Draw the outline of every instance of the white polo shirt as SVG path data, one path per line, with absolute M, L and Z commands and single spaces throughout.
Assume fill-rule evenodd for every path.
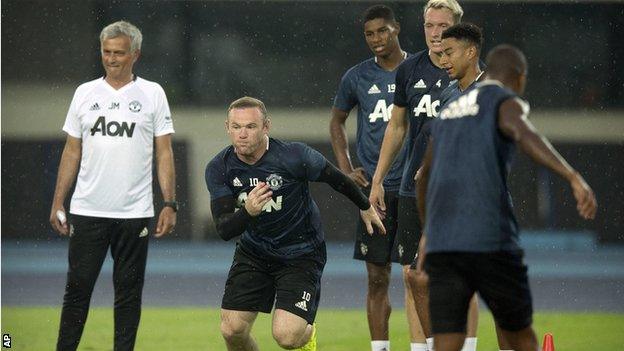
M 164 91 L 159 84 L 136 77 L 134 80 L 117 91 L 102 78 L 82 84 L 76 90 L 67 115 L 63 130 L 71 136 L 82 139 L 82 156 L 75 191 L 71 200 L 70 213 L 85 216 L 116 218 L 138 218 L 154 216 L 152 185 L 152 166 L 154 142 L 155 137 L 174 133 L 170 110 Z

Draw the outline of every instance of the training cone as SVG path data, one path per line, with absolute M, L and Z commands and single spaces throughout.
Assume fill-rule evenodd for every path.
M 544 336 L 542 351 L 555 351 L 554 343 L 552 334 L 548 333 L 547 332 Z

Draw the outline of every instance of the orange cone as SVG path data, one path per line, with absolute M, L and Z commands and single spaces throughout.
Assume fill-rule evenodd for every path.
M 548 333 L 546 333 L 544 337 L 542 351 L 555 351 L 554 343 L 552 334 Z

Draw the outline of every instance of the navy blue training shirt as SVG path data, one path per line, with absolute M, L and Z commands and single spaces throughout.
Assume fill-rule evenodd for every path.
M 237 208 L 244 206 L 247 195 L 259 182 L 267 182 L 273 191 L 272 198 L 264 207 L 260 215 L 253 218 L 241 237 L 240 242 L 245 248 L 261 256 L 266 255 L 278 258 L 293 258 L 312 251 L 323 243 L 324 237 L 318 208 L 310 194 L 308 182 L 317 180 L 328 161 L 317 151 L 302 143 L 289 143 L 270 138 L 267 151 L 255 164 L 250 165 L 240 160 L 235 153 L 233 146 L 228 146 L 213 158 L 207 166 L 205 176 L 208 189 L 212 200 L 224 197 L 234 197 L 237 201 Z
M 485 72 L 482 71 L 472 83 L 463 91 L 459 88 L 459 80 L 454 80 L 450 82 L 448 87 L 440 94 L 440 104 L 442 110 L 450 100 L 455 98 L 473 88 L 476 84 L 476 82 L 480 81 Z M 482 67 L 485 67 L 484 63 L 479 65 Z
M 499 82 L 490 80 L 479 83 L 471 90 L 451 100 L 431 126 L 433 154 L 426 199 L 426 214 L 427 252 L 479 252 L 512 251 L 520 250 L 518 242 L 518 230 L 507 182 L 507 177 L 515 149 L 514 142 L 502 134 L 498 126 L 498 109 L 503 101 L 515 97 L 514 93 L 502 86 Z
M 402 196 L 416 197 L 414 177 L 422 162 L 427 145 L 428 135 L 428 122 L 438 115 L 440 108 L 439 98 L 442 91 L 448 86 L 450 79 L 445 70 L 434 65 L 428 54 L 428 50 L 423 50 L 410 57 L 399 66 L 396 77 L 396 88 L 393 105 L 406 108 L 406 116 L 409 121 L 409 128 L 404 145 L 408 150 L 399 193 Z
M 356 105 L 358 106 L 356 139 L 357 155 L 369 179 L 373 176 L 377 165 L 385 131 L 390 118 L 394 100 L 396 69 L 392 71 L 387 71 L 377 64 L 375 58 L 371 58 L 360 63 L 349 69 L 342 78 L 334 102 L 334 107 L 345 112 L 351 111 Z M 407 149 L 404 147 L 396 158 L 384 180 L 384 188 L 389 191 L 399 191 Z

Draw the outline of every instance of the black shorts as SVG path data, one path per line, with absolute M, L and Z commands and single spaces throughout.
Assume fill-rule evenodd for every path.
M 461 253 L 455 252 L 433 253 L 427 254 L 425 262 L 425 269 L 429 277 L 430 313 L 433 333 L 458 333 L 466 331 L 467 314 L 470 298 L 477 291 L 491 311 L 495 320 L 502 330 L 517 331 L 532 325 L 532 299 L 528 281 L 527 266 L 522 262 L 522 252 L 506 252 L 502 251 L 489 253 Z
M 324 244 L 312 253 L 292 259 L 281 260 L 255 255 L 238 243 L 236 248 L 233 261 L 226 283 L 221 308 L 231 310 L 270 313 L 273 307 L 287 311 L 301 317 L 311 324 L 314 322 L 320 298 L 321 278 L 326 259 L 326 248 Z
M 416 200 L 414 197 L 399 196 L 398 203 L 398 224 L 395 245 L 393 249 L 393 261 L 398 262 L 402 265 L 410 265 L 415 262 L 419 243 L 422 233 L 422 228 L 419 217 Z
M 374 235 L 369 235 L 363 222 L 358 212 L 359 221 L 357 227 L 353 258 L 376 264 L 383 265 L 391 262 L 398 262 L 398 257 L 394 257 L 392 254 L 395 244 L 395 240 L 397 228 L 398 200 L 398 192 L 386 192 L 384 200 L 386 205 L 386 216 L 383 221 L 384 226 L 386 230 L 386 235 L 381 235 L 375 228 Z M 368 191 L 364 191 L 368 194 Z

